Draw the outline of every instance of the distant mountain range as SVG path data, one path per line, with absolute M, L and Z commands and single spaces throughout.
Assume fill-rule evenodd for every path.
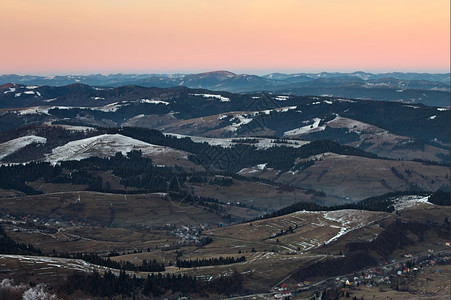
M 216 92 L 203 89 L 190 89 L 185 87 L 153 88 L 130 86 L 111 88 L 94 87 L 82 84 L 74 84 L 59 87 L 7 84 L 0 86 L 0 132 L 6 132 L 5 142 L 16 135 L 14 130 L 34 126 L 63 126 L 74 130 L 105 127 L 142 127 L 156 129 L 168 134 L 197 137 L 197 141 L 231 145 L 236 138 L 261 138 L 250 142 L 253 146 L 266 147 L 275 146 L 271 139 L 283 138 L 296 140 L 281 142 L 287 145 L 300 146 L 305 141 L 329 139 L 341 144 L 351 146 L 386 157 L 397 159 L 422 159 L 444 163 L 449 161 L 449 128 L 450 119 L 449 108 L 385 101 L 362 100 L 337 97 L 277 95 L 265 92 L 245 93 Z
M 439 74 L 419 73 L 403 73 L 399 72 L 375 74 L 363 72 L 343 73 L 298 73 L 292 74 L 274 73 L 262 76 L 243 74 L 237 74 L 226 71 L 216 71 L 196 74 L 107 74 L 50 76 L 14 75 L 0 75 L 0 84 L 12 83 L 26 85 L 34 85 L 63 86 L 78 83 L 100 87 L 116 87 L 128 85 L 165 88 L 180 86 L 238 93 L 266 92 L 300 96 L 310 95 L 315 96 L 348 97 L 346 98 L 381 100 L 398 101 L 408 103 L 422 103 L 426 105 L 446 107 L 450 105 L 450 73 Z

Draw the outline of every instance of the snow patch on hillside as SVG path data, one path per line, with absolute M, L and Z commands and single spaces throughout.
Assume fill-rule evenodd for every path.
M 366 214 L 359 210 L 343 209 L 345 210 L 341 210 L 326 212 L 324 214 L 324 218 L 330 221 L 337 222 L 341 224 L 340 231 L 334 236 L 324 243 L 327 244 L 336 240 L 347 233 L 354 230 L 361 228 L 367 224 L 368 218 Z
M 277 95 L 274 99 L 278 101 L 285 101 L 290 99 L 290 96 L 280 95 L 278 97 Z
M 31 136 L 27 136 L 21 137 L 8 141 L 4 143 L 0 144 L 0 160 L 9 155 L 31 144 L 36 143 L 43 144 L 47 142 L 47 138 L 32 135 Z
M 189 94 L 192 95 L 197 96 L 201 96 L 205 98 L 214 98 L 218 99 L 222 102 L 230 102 L 230 99 L 221 95 L 211 94 Z
M 129 119 L 129 121 L 136 121 L 145 117 L 145 116 L 144 114 L 141 114 L 137 115 Z
M 35 107 L 30 107 L 25 109 L 19 110 L 16 112 L 20 115 L 37 114 L 43 114 L 50 115 L 49 112 L 49 110 L 55 109 L 64 110 L 68 110 L 73 109 L 76 107 L 58 106 L 37 106 Z
M 325 126 L 319 126 L 319 124 L 321 121 L 321 119 L 319 118 L 315 118 L 313 119 L 314 123 L 313 124 L 290 130 L 285 132 L 284 135 L 284 136 L 288 136 L 304 134 L 309 132 L 312 131 L 321 131 L 325 129 Z
M 342 102 L 344 102 L 355 103 L 356 101 L 348 99 L 338 98 L 336 99 L 335 100 L 335 101 Z
M 130 106 L 134 101 L 122 101 L 120 102 L 116 102 L 108 104 L 103 106 L 95 107 L 73 107 L 76 108 L 94 110 L 105 112 L 115 112 L 119 110 L 120 108 Z M 136 102 L 140 103 L 151 104 L 160 104 L 169 105 L 170 103 L 165 101 L 159 100 L 147 99 L 143 98 L 138 100 Z
M 8 91 L 4 91 L 4 94 L 11 93 L 15 93 L 16 92 L 16 88 L 14 87 L 9 87 L 9 90 Z
M 261 111 L 254 113 L 254 115 L 258 115 L 259 113 L 263 113 L 267 115 L 268 115 L 272 112 L 289 112 L 287 111 L 297 109 L 297 106 L 289 106 L 287 107 L 282 107 L 270 109 Z
M 245 114 L 240 114 L 234 115 L 234 117 L 229 121 L 233 123 L 233 124 L 226 127 L 225 126 L 225 130 L 232 131 L 236 131 L 243 125 L 245 125 L 253 121 L 253 117 L 264 114 L 269 115 L 273 112 L 287 112 L 291 110 L 297 109 L 297 106 L 288 106 L 286 107 L 281 107 L 264 110 L 260 111 L 256 111 Z
M 141 150 L 144 155 L 159 155 L 171 152 L 177 152 L 177 151 L 167 147 L 146 143 L 135 139 L 118 134 L 106 134 L 97 136 L 80 140 L 72 141 L 62 146 L 53 149 L 51 155 L 47 156 L 46 161 L 57 163 L 58 161 L 77 160 L 85 159 L 93 156 L 102 157 L 107 157 L 114 156 L 118 151 L 125 155 L 125 154 L 133 150 Z
M 118 102 L 114 102 L 101 107 L 91 108 L 88 109 L 95 110 L 96 110 L 104 112 L 115 112 L 124 105 L 119 104 Z
M 170 103 L 165 101 L 159 100 L 143 99 L 139 99 L 140 103 L 156 104 L 160 104 L 169 105 Z
M 229 131 L 237 131 L 239 127 L 240 127 L 253 121 L 253 118 L 250 118 L 249 115 L 241 114 L 243 115 L 237 115 L 229 121 L 233 122 L 233 124 L 226 127 L 225 129 Z
M 49 114 L 48 111 L 50 108 L 48 107 L 29 107 L 29 108 L 21 110 L 18 111 L 18 114 L 21 115 L 39 114 L 44 114 L 48 115 Z
M 242 175 L 243 176 L 251 174 L 257 174 L 261 173 L 262 170 L 260 170 L 256 167 L 254 168 L 244 168 L 237 172 L 238 175 Z
M 257 169 L 261 170 L 265 170 L 268 163 L 262 163 L 264 164 L 259 164 L 255 167 L 257 167 Z
M 394 206 L 395 210 L 400 210 L 409 208 L 417 206 L 421 204 L 426 204 L 433 205 L 432 203 L 428 202 L 428 200 L 429 196 L 423 197 L 425 196 L 412 195 L 408 195 L 410 196 L 404 196 L 397 198 L 394 202 Z

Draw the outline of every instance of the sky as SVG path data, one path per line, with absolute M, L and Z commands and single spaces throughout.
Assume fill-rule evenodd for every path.
M 2 0 L 0 15 L 0 74 L 82 74 L 105 73 L 193 73 L 217 70 L 227 70 L 238 73 L 264 74 L 274 72 L 312 72 L 331 71 L 340 72 L 365 71 L 378 73 L 391 71 L 443 73 L 450 72 L 450 0 L 445 0 Z

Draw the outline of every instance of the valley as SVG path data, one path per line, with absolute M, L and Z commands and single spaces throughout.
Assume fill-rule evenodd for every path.
M 67 222 L 27 218 L 26 220 L 7 216 L 1 220 L 3 228 L 16 240 L 39 246 L 45 255 L 68 252 L 80 252 L 113 253 L 111 259 L 118 262 L 128 261 L 136 265 L 141 264 L 143 260 L 164 262 L 166 267 L 163 273 L 192 275 L 201 278 L 215 278 L 236 271 L 242 274 L 247 292 L 264 291 L 270 287 L 284 283 L 293 286 L 302 281 L 314 282 L 322 278 L 321 263 L 326 262 L 331 268 L 337 259 L 336 275 L 354 272 L 365 266 L 374 268 L 391 260 L 400 263 L 414 260 L 405 259 L 405 255 L 413 253 L 415 258 L 424 256 L 431 252 L 451 251 L 446 245 L 449 233 L 441 222 L 431 221 L 444 214 L 444 208 L 424 202 L 424 197 L 404 197 L 397 200 L 404 208 L 395 213 L 365 212 L 355 210 L 321 211 L 301 211 L 284 216 L 223 227 L 207 227 L 208 218 L 203 219 L 204 225 L 186 227 L 176 224 L 159 224 L 157 220 L 167 220 L 159 208 L 154 211 L 159 213 L 139 227 L 116 224 L 112 226 L 91 225 L 77 220 Z M 42 271 L 36 270 L 33 278 L 38 281 L 40 273 L 58 276 L 75 268 L 73 261 L 60 258 L 42 258 Z M 225 257 L 243 257 L 246 261 L 234 264 L 187 268 L 177 267 L 175 262 Z M 391 231 L 402 223 L 405 228 L 398 228 L 407 234 L 402 241 L 402 249 L 395 246 Z M 77 261 L 76 269 L 89 270 L 96 268 L 102 272 L 102 268 Z M 361 266 L 355 261 L 346 268 L 337 262 L 342 258 L 359 259 Z M 15 256 L 1 255 L 3 263 L 15 270 L 11 263 Z M 366 244 L 373 249 L 362 256 L 362 247 Z M 197 241 L 210 237 L 211 242 L 202 246 Z M 378 246 L 370 246 L 381 239 L 385 240 Z M 146 272 L 136 272 L 137 276 L 146 277 Z M 179 218 L 181 224 L 193 223 Z M 419 214 L 424 216 L 420 219 L 411 219 Z M 51 264 L 65 266 L 54 269 Z M 19 268 L 11 274 L 20 275 Z M 40 278 L 45 282 L 51 283 L 48 278 Z M 445 214 L 450 214 L 449 208 L 445 208 Z M 186 209 L 185 214 L 194 215 Z M 420 230 L 416 224 L 423 224 Z M 355 248 L 356 243 L 362 245 Z
M 342 96 L 307 96 L 285 93 L 273 94 L 263 89 L 257 92 L 237 93 L 180 87 L 159 88 L 136 86 L 104 87 L 73 84 L 66 86 L 33 86 L 10 84 L 0 87 L 0 239 L 2 243 L 0 280 L 14 280 L 15 284 L 45 283 L 50 292 L 63 299 L 134 297 L 138 299 L 188 297 L 192 299 L 218 299 L 250 295 L 258 299 L 274 299 L 287 285 L 294 300 L 329 294 L 332 299 L 340 293 L 343 284 L 354 297 L 407 297 L 419 293 L 440 297 L 449 295 L 449 289 L 423 289 L 428 277 L 443 283 L 443 276 L 434 273 L 431 260 L 441 261 L 443 273 L 449 272 L 450 175 L 449 107 L 390 101 L 353 99 Z M 407 265 L 425 269 L 419 276 L 398 275 Z M 370 282 L 361 275 L 387 269 Z M 363 284 L 345 286 L 346 278 Z M 374 287 L 378 279 L 382 288 Z M 97 289 L 89 285 L 96 281 Z

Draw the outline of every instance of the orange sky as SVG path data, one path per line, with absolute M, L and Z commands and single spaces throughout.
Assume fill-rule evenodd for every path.
M 197 72 L 224 69 L 236 72 L 258 73 L 281 72 L 353 71 L 359 70 L 376 72 L 393 71 L 450 72 L 450 0 L 182 0 L 2 0 L 0 15 L 0 74 L 14 73 L 23 74 L 116 73 Z

